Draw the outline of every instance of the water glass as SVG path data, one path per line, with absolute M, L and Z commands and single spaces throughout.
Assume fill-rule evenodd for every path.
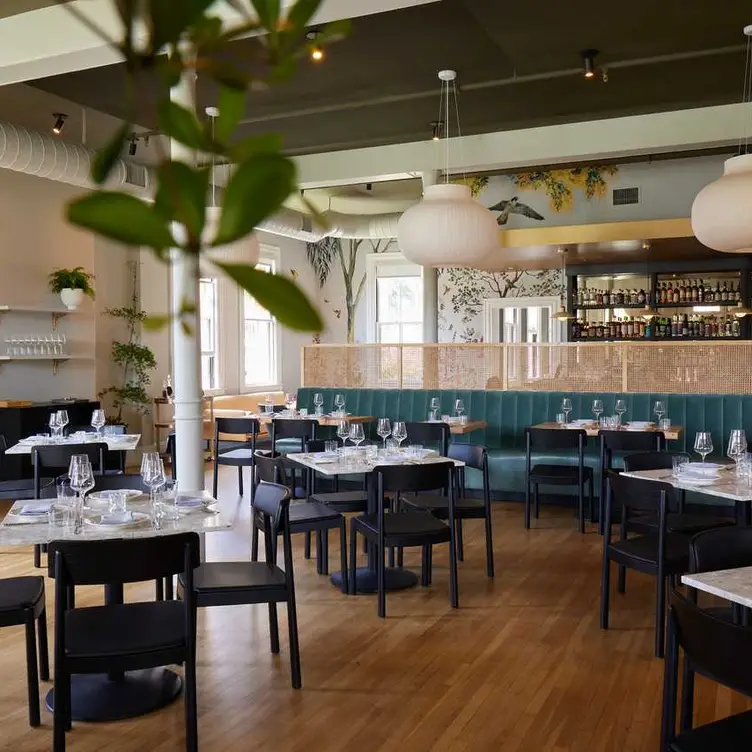
M 126 508 L 127 494 L 122 491 L 115 490 L 108 492 L 108 509 L 111 514 L 125 514 Z
M 386 439 L 390 436 L 392 431 L 391 424 L 390 420 L 386 418 L 379 418 L 377 426 L 377 435 L 381 437 L 384 443 L 384 448 L 386 448 Z
M 566 423 L 566 415 L 563 413 L 557 413 L 556 416 L 556 423 L 561 426 L 565 425 Z
M 705 459 L 708 454 L 712 453 L 713 447 L 712 436 L 710 432 L 706 432 L 697 432 L 696 435 L 694 445 L 694 451 L 701 455 L 702 462 L 705 462 Z
M 329 440 L 324 442 L 325 453 L 331 455 L 336 454 L 339 447 L 339 443 L 335 440 Z
M 306 408 L 301 408 L 298 412 L 298 413 L 301 418 L 309 416 L 308 415 L 308 409 Z
M 671 429 L 672 425 L 671 424 L 671 418 L 661 418 L 659 422 L 659 427 L 662 431 L 666 431 Z
M 76 491 L 71 486 L 71 481 L 67 478 L 60 478 L 57 482 L 56 486 L 57 494 L 57 501 L 62 504 L 66 504 L 69 506 L 73 506 L 76 501 Z
M 177 505 L 178 495 L 178 482 L 174 480 L 166 480 L 161 489 L 161 495 L 162 513 L 165 519 L 171 520 L 175 520 L 179 518 L 179 514 Z
M 53 530 L 52 535 L 68 532 L 72 529 L 74 517 L 74 509 L 70 504 L 55 502 L 50 504 L 48 515 L 49 526 Z
M 679 478 L 682 471 L 683 467 L 689 463 L 689 456 L 681 454 L 683 455 L 676 455 L 672 457 L 672 474 L 675 479 Z
M 398 454 L 400 449 L 400 445 L 398 441 L 394 438 L 388 438 L 385 442 L 385 453 L 388 455 L 393 455 Z
M 365 447 L 367 461 L 372 464 L 376 462 L 378 458 L 378 446 L 372 444 Z
M 415 459 L 422 459 L 423 453 L 423 445 L 419 444 L 412 444 L 407 447 L 407 454 L 410 458 Z

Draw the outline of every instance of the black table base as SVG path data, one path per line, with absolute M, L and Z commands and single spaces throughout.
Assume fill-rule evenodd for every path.
M 414 572 L 400 568 L 385 568 L 385 590 L 389 592 L 411 588 L 417 584 L 418 578 Z M 349 573 L 350 576 L 355 576 L 356 594 L 372 594 L 377 592 L 377 575 L 376 570 L 366 567 L 356 569 L 355 573 Z M 342 581 L 342 572 L 336 572 L 331 575 L 331 581 L 337 588 L 341 589 Z
M 79 674 L 71 676 L 71 699 L 72 719 L 76 721 L 99 722 L 113 721 L 135 717 L 160 709 L 175 700 L 182 690 L 182 678 L 171 670 L 160 667 L 151 669 L 127 672 L 122 679 L 112 680 L 105 674 Z M 53 712 L 54 706 L 54 688 L 47 693 L 45 700 L 47 709 Z

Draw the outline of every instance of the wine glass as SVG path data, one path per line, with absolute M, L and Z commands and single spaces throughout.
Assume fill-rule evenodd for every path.
M 657 418 L 658 423 L 660 424 L 660 421 L 665 413 L 666 412 L 664 402 L 659 400 L 655 402 L 654 407 L 654 412 Z
M 345 407 L 345 396 L 341 393 L 337 393 L 334 399 L 334 403 L 336 410 L 339 414 L 344 415 Z
M 430 401 L 430 412 L 429 419 L 433 421 L 437 420 L 439 415 L 440 407 L 440 399 L 437 397 L 432 397 Z
M 92 466 L 88 455 L 72 455 L 68 472 L 71 486 L 79 495 L 83 506 L 86 493 L 94 488 L 95 483 Z
M 457 399 L 454 406 L 456 415 L 459 417 L 461 417 L 465 409 L 463 400 Z
M 69 424 L 69 417 L 67 411 L 63 409 L 58 411 L 60 431 L 62 435 L 65 431 L 65 427 Z
M 350 426 L 349 421 L 345 420 L 340 420 L 337 425 L 337 435 L 342 441 L 344 447 L 346 441 L 349 437 L 350 431 Z
M 402 421 L 396 421 L 393 426 L 392 436 L 398 443 L 398 447 L 401 448 L 401 444 L 407 437 L 407 431 L 405 423 Z
M 145 452 L 142 457 L 140 472 L 143 481 L 150 491 L 150 500 L 154 517 L 158 520 L 161 516 L 161 509 L 157 501 L 156 491 L 165 483 L 165 475 L 162 460 L 158 452 Z
M 291 413 L 295 412 L 297 405 L 297 398 L 295 394 L 291 393 L 285 393 L 285 403 L 286 407 Z
M 101 437 L 102 429 L 105 425 L 106 421 L 104 410 L 100 409 L 95 409 L 92 414 L 91 422 L 91 426 L 96 429 L 97 435 Z
M 561 409 L 565 416 L 565 423 L 569 423 L 569 415 L 572 410 L 572 402 L 570 398 L 563 398 L 562 400 Z
M 702 461 L 704 464 L 706 456 L 713 451 L 713 447 L 712 436 L 710 432 L 701 431 L 696 433 L 694 445 L 694 450 L 701 455 Z
M 386 439 L 390 436 L 392 431 L 391 427 L 391 423 L 389 419 L 385 418 L 379 418 L 377 426 L 377 435 L 383 439 L 384 444 L 384 448 L 386 451 Z
M 365 439 L 364 429 L 362 424 L 357 423 L 351 425 L 348 437 L 350 441 L 358 447 Z
M 603 413 L 603 405 L 602 400 L 598 399 L 593 400 L 592 407 L 592 411 L 595 417 L 596 422 L 598 422 L 601 414 Z
M 745 431 L 741 429 L 733 429 L 730 433 L 727 451 L 727 455 L 735 462 L 737 474 L 739 474 L 739 461 L 746 455 L 747 449 L 747 440 Z
M 50 414 L 48 424 L 50 428 L 50 433 L 51 437 L 55 438 L 58 434 L 61 428 L 59 420 L 59 411 L 54 411 Z
M 315 415 L 323 415 L 323 408 L 324 398 L 322 393 L 315 393 L 313 398 L 313 402 L 315 409 Z
M 617 399 L 615 405 L 615 411 L 618 416 L 619 425 L 623 424 L 622 423 L 623 415 L 627 410 L 625 401 L 622 399 Z
M 61 355 L 65 354 L 65 347 L 67 343 L 67 339 L 66 334 L 62 333 L 59 335 L 60 349 L 60 353 Z

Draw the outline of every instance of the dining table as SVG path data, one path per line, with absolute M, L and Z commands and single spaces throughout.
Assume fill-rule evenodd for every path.
M 119 434 L 99 436 L 93 432 L 89 432 L 57 439 L 46 436 L 27 437 L 7 449 L 5 453 L 9 455 L 31 455 L 33 447 L 38 446 L 63 445 L 100 442 L 105 443 L 109 451 L 132 451 L 136 449 L 141 439 L 141 434 Z
M 349 476 L 361 474 L 365 475 L 368 494 L 368 514 L 377 514 L 377 501 L 373 483 L 374 475 L 373 470 L 377 467 L 387 465 L 401 465 L 405 464 L 420 465 L 450 462 L 457 468 L 466 465 L 461 461 L 441 456 L 436 452 L 431 452 L 420 458 L 411 457 L 407 452 L 401 452 L 390 455 L 383 455 L 373 460 L 358 457 L 358 452 L 344 452 L 340 451 L 333 455 L 326 453 L 291 453 L 286 455 L 286 459 L 302 467 L 326 477 Z M 377 592 L 377 580 L 375 547 L 368 546 L 368 565 L 348 574 L 355 579 L 355 594 L 369 594 Z M 392 591 L 406 589 L 416 585 L 419 579 L 413 571 L 399 567 L 385 567 L 385 590 Z M 330 578 L 333 584 L 340 590 L 342 585 L 342 572 L 333 572 Z
M 741 567 L 739 568 L 682 575 L 681 580 L 683 584 L 748 608 L 752 609 L 752 567 Z
M 238 498 L 216 499 L 204 491 L 180 492 L 180 499 L 195 499 L 195 506 L 186 505 L 186 510 L 179 512 L 176 519 L 153 519 L 149 497 L 142 494 L 127 501 L 127 509 L 138 514 L 138 520 L 125 525 L 103 525 L 101 518 L 103 509 L 87 504 L 79 524 L 67 528 L 53 527 L 45 514 L 35 514 L 40 504 L 52 504 L 55 500 L 15 501 L 0 524 L 0 546 L 21 547 L 48 543 L 58 540 L 95 541 L 155 537 L 195 531 L 201 535 L 230 530 L 234 527 L 242 500 Z M 182 678 L 167 666 L 114 675 L 104 674 L 75 674 L 71 682 L 71 707 L 73 720 L 100 722 L 136 717 L 165 706 L 178 696 L 182 688 Z M 104 599 L 107 605 L 123 603 L 123 583 L 113 583 L 105 586 Z M 46 695 L 46 706 L 51 712 L 54 707 L 54 687 Z
M 549 421 L 532 426 L 533 429 L 585 430 L 588 437 L 598 437 L 601 428 L 596 421 L 580 422 L 570 422 L 565 424 L 561 424 L 554 421 Z M 626 425 L 615 430 L 628 431 L 647 431 L 662 432 L 667 440 L 678 440 L 683 429 L 680 425 L 673 425 L 668 429 L 660 429 L 654 426 L 631 428 Z

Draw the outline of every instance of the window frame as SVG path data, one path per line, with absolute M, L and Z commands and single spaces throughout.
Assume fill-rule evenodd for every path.
M 201 306 L 199 306 L 199 342 L 201 354 L 201 387 L 204 393 L 210 395 L 220 394 L 223 390 L 223 353 L 220 320 L 220 279 L 215 275 L 209 275 L 201 274 L 199 281 L 200 285 L 209 280 L 214 288 L 214 313 L 213 350 L 204 350 L 201 334 Z M 215 374 L 216 386 L 210 387 L 205 387 L 203 381 L 203 358 L 207 355 L 213 355 L 215 363 Z

